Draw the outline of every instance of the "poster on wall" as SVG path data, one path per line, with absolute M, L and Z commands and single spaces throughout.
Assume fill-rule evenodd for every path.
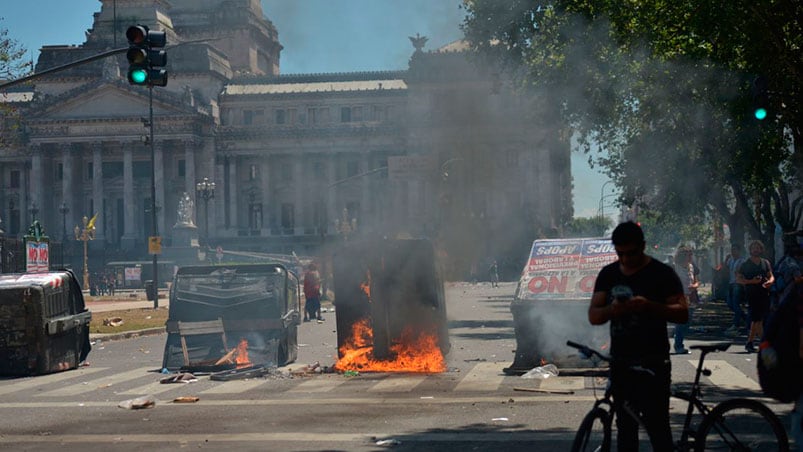
M 141 267 L 125 267 L 124 272 L 125 282 L 132 281 L 141 281 Z

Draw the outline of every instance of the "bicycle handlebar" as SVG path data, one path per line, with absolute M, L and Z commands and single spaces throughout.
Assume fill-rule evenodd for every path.
M 567 345 L 574 348 L 579 350 L 586 358 L 590 358 L 593 356 L 595 356 L 602 360 L 606 362 L 610 362 L 611 358 L 608 356 L 602 354 L 598 351 L 593 349 L 586 345 L 580 344 L 569 340 L 566 344 Z

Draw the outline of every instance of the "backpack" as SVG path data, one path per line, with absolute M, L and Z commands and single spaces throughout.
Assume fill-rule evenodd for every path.
M 775 280 L 770 288 L 771 293 L 778 297 L 783 293 L 786 288 L 788 284 L 785 277 L 785 273 L 787 273 L 787 269 L 784 265 L 785 261 L 790 257 L 788 255 L 784 255 L 778 262 L 776 266 L 776 271 L 774 272 L 774 276 Z
M 759 349 L 759 355 L 757 361 L 757 368 L 760 387 L 765 395 L 781 402 L 787 403 L 795 401 L 803 388 L 803 364 L 799 355 L 800 327 L 798 323 L 799 314 L 797 310 L 799 303 L 803 302 L 796 290 L 789 290 L 795 286 L 790 284 L 781 298 L 781 302 L 775 312 L 771 313 L 764 327 L 764 334 Z

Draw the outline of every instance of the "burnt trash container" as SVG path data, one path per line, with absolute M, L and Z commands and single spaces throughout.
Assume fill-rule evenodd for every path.
M 155 300 L 155 296 L 154 285 L 153 280 L 145 280 L 144 282 L 144 286 L 147 300 Z
M 0 376 L 21 376 L 43 374 L 73 369 L 86 359 L 91 349 L 89 338 L 89 326 L 92 313 L 86 309 L 80 286 L 73 273 L 69 271 L 56 272 L 0 274 Z
M 442 276 L 437 264 L 433 245 L 426 239 L 377 239 L 344 243 L 332 257 L 336 310 L 338 350 L 351 339 L 353 324 L 365 318 L 369 318 L 373 332 L 373 356 L 377 359 L 391 359 L 391 347 L 407 328 L 416 333 L 432 333 L 436 335 L 442 354 L 446 355 L 450 349 Z

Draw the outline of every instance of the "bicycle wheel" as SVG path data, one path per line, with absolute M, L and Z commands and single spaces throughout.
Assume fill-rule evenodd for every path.
M 584 418 L 575 436 L 572 447 L 572 452 L 590 451 L 609 452 L 611 447 L 611 416 L 607 411 L 598 407 L 591 410 Z
M 700 451 L 718 450 L 739 451 L 780 451 L 784 452 L 789 450 L 788 438 L 782 424 L 776 415 L 765 405 L 759 401 L 747 399 L 730 399 L 719 404 L 702 420 L 695 443 L 695 450 Z

